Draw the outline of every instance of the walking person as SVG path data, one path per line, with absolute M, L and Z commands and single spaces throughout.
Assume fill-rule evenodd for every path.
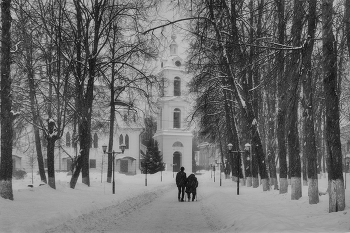
M 196 196 L 196 190 L 198 186 L 198 181 L 194 174 L 192 174 L 188 176 L 186 184 L 186 191 L 188 199 L 189 202 L 190 200 L 190 195 L 192 192 L 192 200 L 193 202 Z
M 182 202 L 184 201 L 184 197 L 185 187 L 187 179 L 186 173 L 183 171 L 185 170 L 184 167 L 181 167 L 179 172 L 177 173 L 176 178 L 176 184 L 178 188 L 178 200 Z M 181 200 L 180 197 L 180 193 L 181 195 Z

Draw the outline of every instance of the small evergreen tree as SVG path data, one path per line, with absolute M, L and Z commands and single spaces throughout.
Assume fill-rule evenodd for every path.
M 158 148 L 158 144 L 156 141 L 150 140 L 147 146 L 147 151 L 145 155 L 145 153 L 141 151 L 142 158 L 141 167 L 142 173 L 146 173 L 146 168 L 148 174 L 153 174 L 158 172 L 159 171 L 163 171 L 164 169 L 163 157 L 161 153 Z

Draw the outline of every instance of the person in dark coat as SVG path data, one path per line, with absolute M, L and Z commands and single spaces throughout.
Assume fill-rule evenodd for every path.
M 185 187 L 187 179 L 186 173 L 183 171 L 185 170 L 184 167 L 181 167 L 180 171 L 177 173 L 176 178 L 176 184 L 178 188 L 178 200 L 183 202 L 184 201 L 184 197 Z M 181 195 L 181 201 L 180 198 L 180 193 Z
M 192 174 L 188 176 L 186 184 L 186 192 L 188 197 L 188 201 L 190 201 L 190 195 L 192 192 L 192 200 L 193 202 L 196 196 L 196 190 L 198 186 L 198 181 L 194 174 Z

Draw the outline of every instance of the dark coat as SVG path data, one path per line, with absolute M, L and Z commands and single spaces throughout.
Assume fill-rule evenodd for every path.
M 198 186 L 198 181 L 194 174 L 192 174 L 188 176 L 186 184 L 186 192 L 189 193 L 196 193 L 196 189 Z
M 179 171 L 176 176 L 176 184 L 178 187 L 185 186 L 186 184 L 186 179 L 187 181 L 186 174 L 184 171 Z

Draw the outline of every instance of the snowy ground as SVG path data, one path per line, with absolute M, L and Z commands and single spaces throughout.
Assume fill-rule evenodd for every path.
M 308 205 L 307 186 L 303 186 L 303 197 L 296 201 L 291 200 L 290 193 L 281 195 L 275 190 L 263 192 L 261 187 L 255 189 L 240 186 L 240 196 L 236 196 L 236 183 L 222 177 L 222 187 L 219 186 L 219 172 L 216 173 L 216 182 L 213 182 L 213 176 L 209 171 L 197 176 L 199 181 L 198 196 L 198 201 L 181 203 L 177 202 L 177 192 L 172 172 L 163 172 L 161 181 L 161 174 L 148 175 L 148 186 L 145 186 L 145 175 L 127 176 L 116 173 L 116 194 L 112 194 L 111 184 L 105 182 L 105 173 L 101 184 L 101 173 L 91 173 L 91 184 L 90 188 L 78 182 L 76 189 L 69 189 L 70 176 L 65 173 L 56 173 L 56 191 L 46 186 L 39 186 L 38 176 L 34 180 L 34 189 L 26 186 L 31 183 L 31 174 L 23 180 L 13 180 L 14 202 L 0 198 L 0 232 L 96 232 L 198 232 L 204 233 L 209 232 L 350 232 L 350 174 L 347 175 L 346 208 L 343 212 L 328 213 L 328 195 L 320 196 L 320 203 L 316 205 Z M 325 192 L 327 185 L 327 180 L 324 176 L 319 182 L 320 190 Z

